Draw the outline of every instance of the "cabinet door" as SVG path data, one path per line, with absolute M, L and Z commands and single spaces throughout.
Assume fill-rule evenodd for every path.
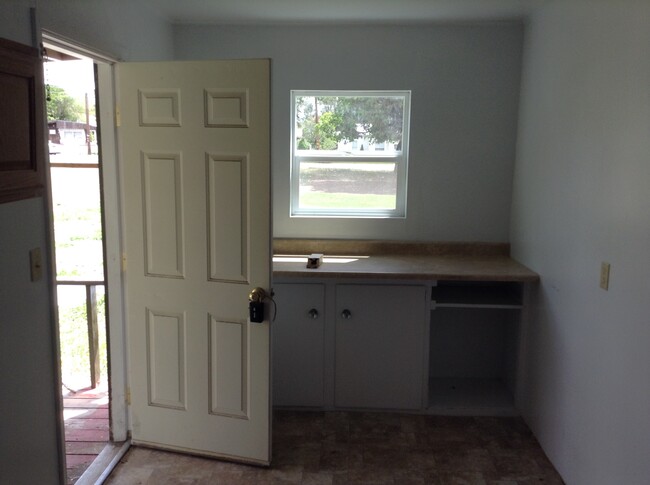
M 276 284 L 274 288 L 278 313 L 277 320 L 272 324 L 273 388 L 273 404 L 279 406 L 302 406 L 321 407 L 324 403 L 324 365 L 323 358 L 325 313 L 324 302 L 324 287 L 320 284 Z
M 423 341 L 425 333 L 425 288 L 416 286 L 362 285 L 338 285 L 336 289 L 336 362 L 335 405 L 340 407 L 382 408 L 387 409 L 421 409 L 424 365 L 423 358 Z
M 18 200 L 41 196 L 44 192 L 45 180 L 44 176 L 46 135 L 43 130 L 45 122 L 43 91 L 42 66 L 38 50 L 6 39 L 0 39 L 0 203 L 11 202 Z

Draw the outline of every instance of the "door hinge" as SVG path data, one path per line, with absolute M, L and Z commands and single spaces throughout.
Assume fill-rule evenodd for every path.
M 121 269 L 123 273 L 126 273 L 127 265 L 127 257 L 126 253 L 122 253 L 121 262 Z
M 121 125 L 121 114 L 119 106 L 116 105 L 115 108 L 115 126 L 119 128 Z
M 125 399 L 126 405 L 129 406 L 131 405 L 131 392 L 130 387 L 128 387 L 126 388 Z

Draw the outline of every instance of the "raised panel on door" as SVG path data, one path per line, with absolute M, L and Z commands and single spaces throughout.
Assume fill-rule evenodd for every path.
M 149 376 L 148 385 L 149 405 L 166 408 L 184 410 L 186 409 L 186 356 L 185 333 L 185 315 L 147 309 L 147 371 Z
M 277 406 L 289 406 L 322 407 L 324 403 L 324 337 L 325 321 L 324 288 L 323 284 L 276 284 L 274 288 L 274 298 L 278 307 L 278 316 L 272 327 L 273 359 L 273 403 Z
M 250 222 L 248 216 L 247 201 L 249 197 L 248 188 L 248 170 L 249 162 L 246 154 L 235 154 L 211 153 L 206 156 L 208 188 L 208 223 L 210 279 L 214 281 L 249 283 L 249 270 L 248 239 Z
M 335 406 L 349 408 L 421 409 L 424 366 L 423 357 L 423 341 L 425 333 L 425 288 L 417 286 L 377 285 L 337 285 L 336 292 Z
M 146 274 L 150 276 L 161 276 L 179 278 L 184 277 L 184 231 L 183 218 L 184 212 L 182 192 L 182 169 L 180 153 L 158 154 L 142 153 L 142 181 L 144 229 L 144 238 L 146 265 Z

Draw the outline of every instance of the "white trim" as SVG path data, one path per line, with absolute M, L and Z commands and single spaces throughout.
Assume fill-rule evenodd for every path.
M 397 152 L 394 156 L 371 155 L 373 156 L 362 155 L 347 155 L 343 156 L 335 154 L 333 155 L 302 155 L 297 152 L 294 156 L 298 158 L 303 162 L 320 162 L 343 163 L 355 162 L 364 163 L 404 163 L 405 158 L 402 152 Z
M 75 485 L 102 485 L 118 464 L 121 459 L 129 449 L 131 444 L 130 440 L 122 442 L 109 442 L 86 470 L 75 483 Z
M 78 57 L 80 56 L 94 61 L 100 63 L 112 64 L 117 63 L 119 59 L 112 55 L 84 45 L 66 37 L 42 28 L 42 41 L 46 48 L 49 47 L 66 54 Z
M 299 96 L 308 96 L 312 97 L 327 96 L 339 96 L 344 97 L 348 96 L 379 97 L 403 97 L 410 98 L 411 91 L 407 90 L 291 90 L 292 97 Z
M 128 425 L 128 408 L 126 402 L 127 376 L 126 330 L 124 287 L 122 268 L 123 240 L 122 227 L 122 208 L 120 196 L 120 176 L 117 149 L 117 140 L 115 122 L 115 97 L 114 66 L 97 62 L 97 89 L 99 101 L 99 121 L 101 141 L 102 165 L 102 182 L 104 202 L 104 221 L 106 253 L 106 280 L 107 284 L 109 325 L 110 377 L 111 402 L 110 406 L 112 438 L 116 441 L 123 441 L 127 439 Z
M 42 41 L 44 46 L 60 51 L 73 56 L 92 60 L 97 67 L 97 90 L 99 102 L 98 114 L 101 140 L 101 164 L 104 223 L 106 252 L 106 290 L 108 297 L 108 345 L 109 353 L 111 434 L 113 441 L 126 441 L 129 427 L 128 408 L 126 402 L 127 376 L 127 364 L 124 298 L 124 286 L 122 270 L 122 222 L 116 128 L 114 66 L 116 58 L 49 31 L 42 29 Z
M 408 177 L 408 156 L 410 113 L 410 91 L 361 91 L 319 90 L 291 90 L 290 94 L 291 132 L 290 197 L 290 217 L 373 218 L 405 218 Z M 396 97 L 404 99 L 404 107 L 402 133 L 402 150 L 393 154 L 373 153 L 368 155 L 355 153 L 354 155 L 341 155 L 334 152 L 325 152 L 315 155 L 313 150 L 306 154 L 301 154 L 295 146 L 296 114 L 296 98 L 301 96 L 317 97 L 322 96 L 333 96 Z M 396 204 L 395 209 L 359 209 L 355 210 L 311 209 L 301 209 L 299 205 L 299 175 L 301 162 L 364 163 L 394 163 L 397 171 L 396 192 Z

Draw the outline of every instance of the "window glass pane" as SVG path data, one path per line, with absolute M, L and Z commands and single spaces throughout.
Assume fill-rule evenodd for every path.
M 377 151 L 383 156 L 399 153 L 402 148 L 405 96 L 340 96 L 300 95 L 295 97 L 295 109 L 294 146 L 296 151 L 302 154 L 323 154 L 343 156 L 348 153 L 356 156 L 376 154 Z
M 397 167 L 395 162 L 368 163 L 361 161 L 331 161 L 325 162 L 301 161 L 299 167 L 299 210 L 330 210 L 334 212 L 344 210 L 394 210 L 396 206 L 397 184 Z
M 298 216 L 406 217 L 406 179 L 408 160 L 408 141 L 410 102 L 410 91 L 292 91 L 292 128 L 291 215 Z

